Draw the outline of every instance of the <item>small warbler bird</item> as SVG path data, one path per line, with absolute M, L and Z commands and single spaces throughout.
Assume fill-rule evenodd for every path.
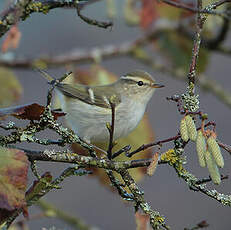
M 128 135 L 138 125 L 144 114 L 148 102 L 152 96 L 156 88 L 161 88 L 165 86 L 155 83 L 155 80 L 146 72 L 140 70 L 128 73 L 115 82 L 111 84 L 100 86 L 90 86 L 78 84 L 70 84 L 54 81 L 54 78 L 47 74 L 46 72 L 39 70 L 42 75 L 50 82 L 56 82 L 56 88 L 61 104 L 61 108 L 66 114 L 66 119 L 70 127 L 79 137 L 88 143 L 105 142 L 109 141 L 109 132 L 106 124 L 112 122 L 112 103 L 115 109 L 114 130 L 114 140 Z

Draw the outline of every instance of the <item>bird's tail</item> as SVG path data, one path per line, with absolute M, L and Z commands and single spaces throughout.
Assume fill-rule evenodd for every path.
M 37 68 L 34 69 L 39 72 L 50 84 L 52 82 L 56 79 L 54 78 L 45 71 L 41 69 Z

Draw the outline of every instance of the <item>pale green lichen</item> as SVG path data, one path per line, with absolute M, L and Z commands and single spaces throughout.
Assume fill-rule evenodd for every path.
M 195 95 L 194 92 L 194 84 L 191 82 L 189 86 L 187 88 L 187 92 L 181 95 L 181 97 L 183 101 L 184 105 L 184 109 L 190 112 L 196 112 L 199 108 L 199 95 Z
M 15 123 L 11 121 L 9 121 L 6 127 L 10 129 L 15 127 Z
M 199 108 L 199 95 L 191 95 L 188 93 L 184 93 L 186 94 L 182 94 L 181 96 L 184 103 L 184 109 L 190 112 L 196 112 Z

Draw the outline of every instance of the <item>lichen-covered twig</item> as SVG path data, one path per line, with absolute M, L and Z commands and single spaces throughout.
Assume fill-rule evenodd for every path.
M 18 129 L 15 133 L 15 131 L 8 135 L 2 136 L 0 136 L 0 145 L 3 146 L 7 146 L 7 145 L 25 141 L 30 142 L 46 145 L 50 144 L 54 144 L 56 142 L 49 140 L 40 140 L 34 136 L 34 135 L 43 130 L 48 129 L 55 131 L 56 133 L 60 135 L 62 139 L 57 141 L 58 145 L 71 144 L 76 143 L 80 145 L 84 148 L 88 150 L 89 154 L 94 157 L 96 155 L 95 152 L 94 148 L 90 145 L 81 140 L 77 135 L 70 130 L 61 126 L 61 125 L 56 122 L 53 115 L 52 116 L 51 105 L 52 93 L 54 89 L 55 85 L 55 83 L 49 91 L 48 90 L 47 101 L 47 105 L 45 109 L 38 122 L 31 122 L 27 127 L 23 128 Z M 69 75 L 63 75 L 65 76 L 61 78 L 61 80 L 68 76 Z
M 199 180 L 192 174 L 183 168 L 183 164 L 182 161 L 181 156 L 176 153 L 176 150 L 172 149 L 171 149 L 165 153 L 161 156 L 161 160 L 166 162 L 167 163 L 175 169 L 178 176 L 184 180 L 193 191 L 198 191 L 216 200 L 224 205 L 231 206 L 231 195 L 228 195 L 222 194 L 218 192 L 214 189 L 210 190 L 206 188 L 206 184 L 204 183 L 200 183 L 200 180 Z M 176 146 L 175 149 L 177 149 Z M 182 148 L 181 151 L 183 150 Z
M 25 20 L 33 13 L 38 12 L 46 14 L 51 10 L 57 8 L 76 8 L 76 0 L 61 0 L 57 1 L 47 0 L 42 1 L 38 0 L 37 1 L 27 0 L 16 0 L 10 7 L 10 8 L 5 10 L 0 17 L 0 37 L 2 37 L 11 27 L 13 25 L 19 21 L 21 20 Z M 101 22 L 95 21 L 97 20 L 92 20 L 80 14 L 80 12 L 81 6 L 80 8 L 81 1 L 79 1 L 78 6 L 77 8 L 79 12 L 78 14 L 80 18 L 89 24 L 96 25 L 106 28 L 109 26 L 112 26 L 112 23 Z
M 119 172 L 126 185 L 129 189 L 133 195 L 135 203 L 135 211 L 138 211 L 139 207 L 145 214 L 149 215 L 150 219 L 150 223 L 152 227 L 154 230 L 159 229 L 171 229 L 165 224 L 165 220 L 164 217 L 161 216 L 159 212 L 152 210 L 150 206 L 145 200 L 143 196 L 143 192 L 139 189 L 136 183 L 129 173 L 128 170 L 124 169 L 120 169 Z
M 97 158 L 88 156 L 82 156 L 77 154 L 71 153 L 51 151 L 45 150 L 47 151 L 34 151 L 23 149 L 30 160 L 48 161 L 53 162 L 57 162 L 76 163 L 80 167 L 84 167 L 82 168 L 89 167 L 94 167 L 101 168 L 118 172 L 122 170 L 139 167 L 146 167 L 150 165 L 152 159 L 145 159 L 126 161 L 113 161 L 106 159 Z M 185 180 L 188 185 L 193 188 L 219 201 L 226 205 L 230 205 L 229 200 L 229 196 L 224 194 L 224 199 L 220 199 L 222 195 L 215 191 L 206 189 L 205 184 L 203 183 L 193 175 L 185 170 L 180 160 L 179 156 L 176 155 L 174 150 L 171 151 L 167 151 L 164 155 L 163 153 L 159 162 L 159 164 L 168 164 L 175 168 L 178 175 Z M 205 179 L 207 181 L 209 182 L 209 179 Z
M 21 148 L 17 148 L 24 151 L 29 159 L 31 160 L 44 161 L 57 162 L 74 163 L 78 164 L 81 167 L 93 167 L 102 168 L 110 170 L 116 171 L 120 169 L 126 169 L 140 167 L 145 167 L 149 165 L 151 161 L 151 159 L 134 160 L 126 161 L 112 161 L 105 158 L 105 159 L 95 157 L 78 155 L 79 154 L 51 150 L 39 151 L 32 150 Z
M 79 167 L 70 167 L 66 169 L 57 177 L 57 178 L 52 181 L 51 182 L 52 178 L 48 173 L 46 173 L 37 181 L 32 186 L 27 192 L 26 196 L 27 206 L 30 206 L 34 204 L 42 197 L 52 190 L 57 189 L 59 184 L 67 177 L 74 175 L 78 175 L 80 176 L 85 175 L 91 173 L 88 171 L 82 171 L 79 173 L 77 172 L 78 168 Z M 21 207 L 20 209 L 16 209 L 12 214 L 10 218 L 6 220 L 8 228 L 15 219 L 23 210 Z
M 106 170 L 106 172 L 111 182 L 113 187 L 117 189 L 118 192 L 121 197 L 122 198 L 127 201 L 133 201 L 134 199 L 133 195 L 128 193 L 123 187 L 125 186 L 123 185 L 122 185 L 120 181 L 115 177 L 112 170 Z
M 31 0 L 17 0 L 19 1 L 15 1 L 14 5 L 13 5 L 7 10 L 2 14 L 4 15 L 0 17 L 0 37 L 1 37 L 9 30 L 12 25 L 16 24 L 18 20 L 25 16 L 26 7 L 33 1 Z

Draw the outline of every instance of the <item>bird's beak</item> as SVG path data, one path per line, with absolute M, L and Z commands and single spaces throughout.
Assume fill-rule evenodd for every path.
M 154 83 L 150 86 L 153 88 L 160 88 L 165 87 L 165 86 L 161 84 Z

